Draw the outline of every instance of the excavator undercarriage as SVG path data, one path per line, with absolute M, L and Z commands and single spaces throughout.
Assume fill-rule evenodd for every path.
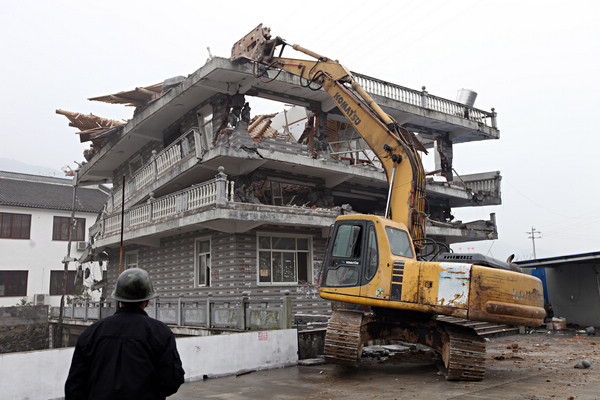
M 363 346 L 367 341 L 381 339 L 405 341 L 427 346 L 439 354 L 443 362 L 443 371 L 447 380 L 456 380 L 477 381 L 483 379 L 485 368 L 485 342 L 472 328 L 460 326 L 445 322 L 437 321 L 430 315 L 426 314 L 401 312 L 384 309 L 375 309 L 370 312 L 348 309 L 339 309 L 334 311 L 328 325 L 325 341 L 325 360 L 332 363 L 358 367 L 361 358 Z

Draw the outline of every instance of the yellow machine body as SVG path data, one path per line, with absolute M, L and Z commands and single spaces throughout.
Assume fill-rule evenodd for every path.
M 327 253 L 320 292 L 321 297 L 332 300 L 369 306 L 452 316 L 471 320 L 495 322 L 514 325 L 538 326 L 542 323 L 544 316 L 542 283 L 538 278 L 517 272 L 465 263 L 417 261 L 408 230 L 404 224 L 372 215 L 347 215 L 338 217 L 334 234 Z M 345 226 L 346 230 L 363 230 L 352 238 L 339 238 Z M 394 243 L 402 232 L 408 240 L 404 244 Z M 341 249 L 344 243 L 351 248 L 344 253 Z M 369 246 L 375 236 L 376 246 Z M 399 251 L 393 247 L 399 246 L 404 250 Z M 376 257 L 376 267 L 372 265 Z

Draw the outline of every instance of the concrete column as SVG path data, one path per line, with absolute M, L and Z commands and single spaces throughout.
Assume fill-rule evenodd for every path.
M 227 201 L 227 176 L 224 172 L 224 167 L 220 166 L 218 168 L 219 172 L 216 176 L 216 203 L 217 207 L 226 205 Z
M 240 319 L 241 319 L 240 324 L 240 328 L 241 330 L 245 330 L 247 329 L 247 325 L 246 321 L 247 321 L 246 315 L 247 317 L 248 302 L 250 293 L 249 291 L 246 291 L 242 292 L 241 306 Z
M 149 197 L 147 201 L 148 207 L 148 223 L 151 223 L 153 218 L 153 213 L 154 193 L 152 192 L 150 192 Z
M 181 293 L 178 298 L 177 307 L 177 326 L 183 326 L 184 319 L 183 316 L 183 296 Z
M 201 143 L 201 135 L 199 131 L 199 129 L 195 129 L 194 132 L 194 142 L 196 158 L 200 160 L 202 159 L 202 155 L 203 151 Z
M 283 293 L 284 294 L 283 301 L 283 312 L 281 324 L 281 329 L 291 329 L 292 325 L 292 300 L 290 296 L 290 290 L 284 290 Z
M 152 163 L 153 177 L 155 182 L 158 176 L 157 161 L 156 163 L 157 156 L 157 152 L 156 150 L 152 150 L 151 163 Z
M 212 294 L 209 293 L 207 297 L 206 304 L 206 328 L 210 329 L 212 324 Z
M 449 138 L 447 134 L 446 135 L 440 136 L 437 141 L 437 151 L 433 154 L 435 154 L 435 170 L 441 170 L 441 175 L 447 178 L 448 183 L 449 182 L 453 181 L 453 145 Z
M 158 297 L 157 296 L 154 300 L 154 319 L 158 319 L 158 309 L 159 305 L 158 301 Z
M 491 123 L 493 128 L 497 129 L 497 113 L 495 112 L 495 108 L 491 108 L 492 115 L 491 118 Z

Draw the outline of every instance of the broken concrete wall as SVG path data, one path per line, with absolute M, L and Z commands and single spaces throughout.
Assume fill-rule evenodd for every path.
M 122 181 L 124 175 L 127 182 L 136 171 L 132 171 L 132 161 L 136 160 L 136 157 L 132 157 L 120 165 L 114 172 L 113 179 L 114 184 L 113 189 L 113 193 L 122 186 Z M 136 156 L 140 156 L 141 160 L 138 165 L 142 166 L 148 163 L 151 159 L 153 152 L 154 151 L 158 152 L 162 150 L 163 146 L 161 142 L 152 141 L 140 149 Z

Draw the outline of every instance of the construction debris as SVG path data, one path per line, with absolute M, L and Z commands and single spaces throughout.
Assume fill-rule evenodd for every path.
M 84 157 L 88 162 L 97 153 L 101 150 L 105 137 L 104 134 L 116 127 L 124 125 L 125 121 L 118 121 L 100 117 L 92 114 L 91 113 L 87 115 L 79 113 L 58 109 L 57 108 L 56 113 L 65 116 L 70 121 L 69 126 L 79 129 L 78 135 L 79 135 L 81 144 L 90 140 L 92 142 L 89 148 L 84 151 Z
M 591 367 L 591 364 L 589 360 L 585 359 L 575 365 L 574 368 L 579 369 L 586 369 Z
M 97 101 L 114 104 L 123 104 L 127 106 L 142 107 L 159 97 L 163 94 L 163 83 L 160 83 L 144 87 L 137 87 L 132 90 L 119 92 L 114 94 L 89 98 L 87 99 L 91 101 Z

